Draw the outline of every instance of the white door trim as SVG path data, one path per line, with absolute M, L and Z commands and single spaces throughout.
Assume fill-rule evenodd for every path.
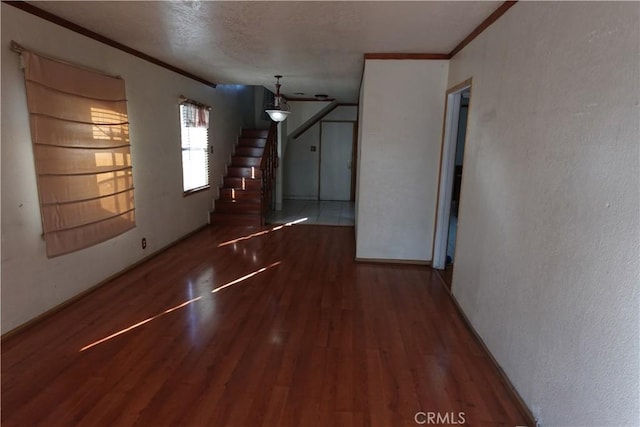
M 433 252 L 432 267 L 438 269 L 444 269 L 446 266 L 446 256 L 449 222 L 455 165 L 455 156 L 462 91 L 471 87 L 471 83 L 458 87 L 452 91 L 447 93 L 445 120 L 440 169 L 439 186 Z

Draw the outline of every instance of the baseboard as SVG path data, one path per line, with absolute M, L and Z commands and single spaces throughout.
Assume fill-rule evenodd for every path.
M 317 197 L 309 196 L 299 196 L 283 195 L 283 200 L 293 200 L 312 201 L 319 201 Z
M 168 244 L 116 273 L 113 274 L 96 284 L 66 300 L 41 314 L 11 330 L 4 333 L 0 338 L 0 344 L 4 343 L 16 335 L 36 325 L 92 293 L 118 277 L 130 271 L 146 262 L 170 248 L 187 239 L 206 228 L 210 226 L 206 224 Z
M 482 348 L 488 356 L 494 368 L 508 391 L 516 402 L 518 408 L 523 416 L 525 417 L 528 427 L 535 427 L 539 426 L 533 414 L 512 383 L 502 368 L 473 326 L 461 307 L 457 300 L 440 275 L 436 274 L 439 279 L 441 284 L 450 297 L 456 309 L 464 321 L 467 327 L 474 337 L 477 342 Z
M 423 261 L 425 260 L 411 260 L 393 259 L 371 258 L 366 258 L 356 257 L 355 260 L 356 262 L 365 263 L 373 263 L 396 264 L 403 264 L 414 265 L 427 266 L 431 266 L 432 262 L 431 260 Z

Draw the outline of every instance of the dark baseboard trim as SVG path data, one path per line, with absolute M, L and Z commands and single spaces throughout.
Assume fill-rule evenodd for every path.
M 48 310 L 30 320 L 3 334 L 0 338 L 0 344 L 3 344 L 15 336 L 31 328 L 44 321 L 53 315 L 84 298 L 115 279 L 127 273 L 162 253 L 168 249 L 186 240 L 209 226 L 209 224 L 206 224 L 183 236 L 143 258 L 85 290 Z
M 515 401 L 518 408 L 525 419 L 528 427 L 537 427 L 538 425 L 537 421 L 525 402 L 511 382 L 511 381 L 502 368 L 473 326 L 456 299 L 451 290 L 443 279 L 440 274 L 436 274 L 441 284 L 449 296 L 456 309 L 460 315 L 469 331 L 471 332 L 477 342 L 488 356 L 491 363 L 498 374 L 505 387 Z
M 423 261 L 425 260 L 413 260 L 391 259 L 367 258 L 356 257 L 355 261 L 359 263 L 371 263 L 394 264 L 414 265 L 425 266 L 431 266 L 432 262 L 431 260 Z

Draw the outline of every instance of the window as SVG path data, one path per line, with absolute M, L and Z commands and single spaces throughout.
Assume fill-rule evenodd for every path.
M 209 159 L 208 136 L 209 111 L 208 107 L 188 101 L 184 101 L 180 106 L 181 128 L 182 164 L 183 174 L 183 189 L 185 194 L 209 188 Z

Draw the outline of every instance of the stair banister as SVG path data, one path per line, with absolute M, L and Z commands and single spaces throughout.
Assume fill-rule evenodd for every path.
M 273 200 L 273 190 L 275 183 L 275 170 L 278 166 L 277 145 L 277 123 L 272 122 L 269 131 L 265 147 L 263 153 L 260 165 L 263 183 L 261 197 L 261 210 L 263 217 L 272 208 Z

